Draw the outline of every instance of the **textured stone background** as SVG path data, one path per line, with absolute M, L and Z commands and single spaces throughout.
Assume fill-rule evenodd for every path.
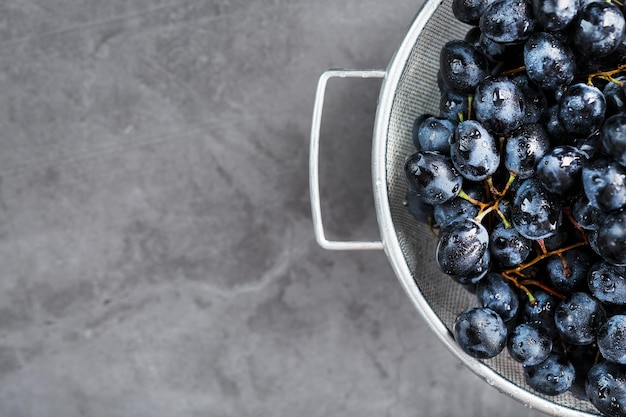
M 0 417 L 148 416 L 532 416 L 537 414 L 488 386 L 455 361 L 426 327 L 401 290 L 383 253 L 326 252 L 314 243 L 308 197 L 308 137 L 317 77 L 328 67 L 385 68 L 420 5 L 420 1 L 197 0 L 5 0 L 0 9 Z M 375 239 L 377 235 L 370 182 L 369 160 L 378 81 L 352 81 L 330 83 L 322 134 L 322 177 L 325 217 L 331 237 Z

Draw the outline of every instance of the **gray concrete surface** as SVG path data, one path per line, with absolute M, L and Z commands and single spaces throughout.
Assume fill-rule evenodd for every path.
M 426 327 L 401 290 L 383 253 L 331 253 L 318 248 L 313 238 L 308 195 L 308 139 L 316 78 L 328 67 L 385 68 L 419 6 L 420 1 L 196 0 L 5 0 L 0 7 L 0 416 L 22 417 L 127 416 L 532 416 L 538 414 L 488 386 L 455 361 Z M 324 212 L 331 235 L 343 238 L 377 238 L 369 166 L 372 125 L 379 85 L 374 81 L 332 82 L 324 119 L 322 157 Z

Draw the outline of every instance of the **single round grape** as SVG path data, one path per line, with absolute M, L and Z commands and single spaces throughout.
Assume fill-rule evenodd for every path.
M 531 34 L 535 27 L 535 21 L 532 12 L 532 7 L 527 1 L 521 0 L 496 0 L 490 4 L 484 11 L 479 20 L 479 26 L 482 32 L 487 36 L 497 42 L 504 43 L 518 43 L 527 39 Z
M 505 135 L 513 131 L 522 125 L 526 112 L 526 105 L 523 92 L 519 86 L 514 83 L 510 78 L 504 76 L 486 77 L 479 83 L 475 91 L 473 105 L 475 117 L 483 126 L 495 135 Z
M 476 286 L 476 295 L 479 306 L 489 308 L 499 314 L 503 321 L 507 322 L 516 317 L 519 310 L 519 298 L 513 286 L 500 274 L 494 272 L 487 273 L 485 277 L 478 282 Z
M 475 358 L 484 359 L 493 357 L 500 353 L 506 345 L 507 331 L 506 327 L 501 317 L 491 309 L 487 308 L 478 308 L 474 307 L 463 311 L 457 317 L 453 326 L 453 331 L 455 339 L 464 352 Z
M 536 169 L 536 173 L 543 186 L 550 192 L 561 195 L 565 195 L 579 189 L 581 184 L 581 176 L 583 164 L 587 159 L 585 154 L 577 148 L 568 145 L 557 146 L 549 150 L 541 159 L 538 163 Z
M 449 158 L 441 154 L 432 152 L 418 151 L 409 157 L 404 166 L 405 175 L 410 186 L 426 203 L 434 205 L 440 204 L 457 196 L 461 190 L 463 179 L 461 175 L 456 171 Z
M 534 325 L 527 323 L 519 323 L 509 334 L 507 344 L 507 350 L 513 359 L 525 366 L 531 366 L 536 365 L 544 361 L 549 355 L 552 350 L 552 340 L 544 330 Z
M 505 148 L 504 164 L 508 171 L 514 174 L 520 179 L 526 179 L 535 175 L 537 164 L 550 148 L 548 133 L 541 124 L 525 124 L 511 133 L 511 135 L 506 139 Z
M 555 256 L 549 257 L 546 263 L 546 271 L 550 282 L 553 288 L 563 294 L 568 295 L 578 291 L 582 291 L 586 289 L 587 277 L 587 273 L 591 267 L 595 259 L 589 249 L 585 248 L 574 248 L 563 253 L 561 257 Z
M 458 220 L 474 218 L 478 213 L 480 208 L 476 205 L 463 198 L 458 196 L 448 201 L 434 206 L 433 213 L 435 224 L 440 227 L 446 227 Z M 467 186 L 464 186 L 464 191 L 467 195 L 476 200 L 481 201 L 485 199 L 485 191 L 481 184 L 476 183 L 476 184 L 470 182 Z
M 463 93 L 459 93 L 447 88 L 441 92 L 439 107 L 439 112 L 440 116 L 457 123 L 459 120 L 459 113 L 466 114 L 469 107 L 468 95 Z
M 532 177 L 522 182 L 517 191 L 513 200 L 511 219 L 515 228 L 521 235 L 533 240 L 543 239 L 555 234 L 561 222 L 562 216 L 562 206 L 560 200 L 553 194 L 547 191 L 536 177 Z
M 492 260 L 502 267 L 507 268 L 518 266 L 528 258 L 532 250 L 532 241 L 522 235 L 514 228 L 506 228 L 503 223 L 499 223 L 492 231 L 490 235 L 490 248 Z
M 616 417 L 626 417 L 626 366 L 608 361 L 602 361 L 591 367 L 587 375 L 586 386 L 586 393 L 589 400 L 597 409 L 607 416 Z
M 479 82 L 489 74 L 488 60 L 479 50 L 463 40 L 453 40 L 446 43 L 442 48 L 440 52 L 440 73 L 443 80 L 449 88 L 459 93 L 472 94 Z
M 626 266 L 626 211 L 621 211 L 616 213 L 607 215 L 604 219 L 597 232 L 596 242 L 598 253 L 608 262 L 614 265 L 621 266 Z
M 620 164 L 626 167 L 626 114 L 620 113 L 607 118 L 604 123 L 601 130 L 601 139 L 603 150 Z
M 612 52 L 621 44 L 624 39 L 624 33 L 626 25 L 624 16 L 618 6 L 612 3 L 601 1 L 603 2 L 592 2 L 583 7 L 580 11 L 576 20 L 573 24 L 573 30 L 572 41 L 577 50 L 581 55 L 589 57 L 601 57 L 606 56 Z
M 608 82 L 603 89 L 603 93 L 606 99 L 607 106 L 606 113 L 608 115 L 614 115 L 614 114 L 626 112 L 626 91 L 625 86 L 626 80 L 626 76 L 616 76 L 615 79 L 622 84 L 619 84 L 615 82 Z
M 500 161 L 499 149 L 493 136 L 478 122 L 474 120 L 469 120 L 458 124 L 452 137 L 450 143 L 450 153 L 452 162 L 457 170 L 465 178 L 472 181 L 481 181 L 491 176 L 498 169 Z
M 604 358 L 612 362 L 619 363 L 623 365 L 626 364 L 626 315 L 612 315 L 600 328 L 597 335 L 597 342 L 600 352 Z
M 565 356 L 552 352 L 548 356 L 544 361 L 538 364 L 524 367 L 524 374 L 526 382 L 529 386 L 541 393 L 547 395 L 557 395 L 568 391 L 572 385 L 575 379 L 575 370 L 573 366 Z
M 592 295 L 605 304 L 612 305 L 626 306 L 626 270 L 622 267 L 615 266 L 605 261 L 599 261 L 590 268 L 587 278 L 587 284 Z
M 576 67 L 574 54 L 567 44 L 553 34 L 546 32 L 536 32 L 526 42 L 524 48 L 524 64 L 529 78 L 542 88 L 553 91 L 570 84 L 574 78 Z
M 489 256 L 488 246 L 489 238 L 489 234 L 486 228 L 480 223 L 472 219 L 465 219 L 453 223 L 442 230 L 439 236 L 436 251 L 436 255 L 437 263 L 441 271 L 448 275 L 457 276 L 474 273 L 476 265 L 480 265 L 484 258 Z
M 579 10 L 579 4 L 578 0 L 532 0 L 533 12 L 538 25 L 548 31 L 557 31 L 565 29 L 575 18 Z
M 606 312 L 599 301 L 585 292 L 575 292 L 560 302 L 555 311 L 555 322 L 559 335 L 568 343 L 575 345 L 586 345 L 594 342 L 599 329 L 606 319 Z
M 604 95 L 597 87 L 583 83 L 577 83 L 569 86 L 563 93 L 559 101 L 558 113 L 558 117 L 565 131 L 574 136 L 583 137 L 589 136 L 600 129 L 604 120 L 606 108 L 606 101 Z
M 591 205 L 607 212 L 616 211 L 626 207 L 626 168 L 607 158 L 601 157 L 597 157 L 592 160 L 582 168 L 582 180 L 584 191 Z
M 558 333 L 555 323 L 555 318 L 554 313 L 558 303 L 558 299 L 552 295 L 543 290 L 535 290 L 533 293 L 535 303 L 531 303 L 529 299 L 525 297 L 522 307 L 522 318 L 524 322 L 532 324 L 544 330 L 548 335 L 551 338 L 555 337 Z
M 451 7 L 453 13 L 456 19 L 464 23 L 475 26 L 478 24 L 480 17 L 484 11 L 484 9 L 494 0 L 453 0 Z

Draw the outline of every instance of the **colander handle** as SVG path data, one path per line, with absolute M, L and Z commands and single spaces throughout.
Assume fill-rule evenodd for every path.
M 320 77 L 318 82 L 313 113 L 310 144 L 309 176 L 310 178 L 310 195 L 313 221 L 315 236 L 318 244 L 323 248 L 329 250 L 383 250 L 383 243 L 380 241 L 333 241 L 326 238 L 322 221 L 321 212 L 319 177 L 319 146 L 322 111 L 324 103 L 324 97 L 328 80 L 332 78 L 382 78 L 386 76 L 386 71 L 381 70 L 331 69 L 324 72 Z

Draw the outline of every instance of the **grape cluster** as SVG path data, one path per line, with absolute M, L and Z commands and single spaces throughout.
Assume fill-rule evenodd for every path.
M 441 97 L 438 114 L 421 114 L 415 120 L 411 136 L 416 151 L 406 159 L 407 208 L 419 221 L 428 221 L 438 240 L 435 257 L 441 271 L 476 295 L 476 305 L 460 312 L 452 328 L 457 343 L 467 354 L 480 359 L 492 358 L 505 350 L 521 365 L 527 385 L 545 395 L 557 395 L 568 391 L 590 402 L 606 416 L 626 416 L 626 26 L 624 6 L 617 1 L 571 0 L 452 0 L 452 11 L 458 20 L 469 25 L 465 38 L 448 41 L 439 52 L 438 86 Z

